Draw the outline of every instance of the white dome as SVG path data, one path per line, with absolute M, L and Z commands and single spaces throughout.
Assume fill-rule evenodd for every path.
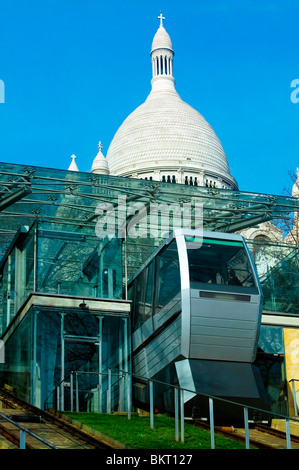
M 178 94 L 164 92 L 160 93 L 156 92 L 149 95 L 148 99 L 127 118 L 116 133 L 108 151 L 107 156 L 110 172 L 115 175 L 127 175 L 132 172 L 145 170 L 166 168 L 170 170 L 180 167 L 209 170 L 222 175 L 230 180 L 234 180 L 230 174 L 226 156 L 219 140 L 212 128 L 203 117 L 193 108 L 181 100 Z
M 130 114 L 117 131 L 111 143 L 107 153 L 107 157 L 110 173 L 117 176 L 142 177 L 160 180 L 168 174 L 175 178 L 176 182 L 183 182 L 184 178 L 192 177 L 198 179 L 199 185 L 204 185 L 208 181 L 215 186 L 237 189 L 237 183 L 230 173 L 227 159 L 222 146 L 214 131 L 201 114 L 181 99 L 175 89 L 175 82 L 172 72 L 173 53 L 171 40 L 164 28 L 161 19 L 161 24 L 154 38 L 151 52 L 153 71 L 152 90 L 145 102 Z

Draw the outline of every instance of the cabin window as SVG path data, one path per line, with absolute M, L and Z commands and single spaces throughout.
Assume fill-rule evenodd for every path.
M 191 288 L 200 288 L 200 284 L 206 284 L 226 286 L 233 286 L 233 288 L 250 288 L 255 287 L 254 276 L 246 249 L 241 241 L 209 239 L 198 239 L 186 238 L 189 264 L 190 278 L 190 284 Z

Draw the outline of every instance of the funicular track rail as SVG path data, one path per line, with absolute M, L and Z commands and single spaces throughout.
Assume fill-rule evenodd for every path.
M 230 428 L 228 427 L 221 427 L 215 426 L 215 433 L 220 434 L 223 436 L 235 441 L 241 442 L 245 444 L 245 437 L 242 436 L 232 430 L 227 430 Z M 273 447 L 269 444 L 270 445 L 251 439 L 250 440 L 251 445 L 258 448 L 259 449 L 273 449 Z M 198 427 L 205 429 L 210 430 L 210 425 L 202 421 L 199 421 L 195 420 L 194 423 L 195 426 Z
M 285 432 L 284 432 L 280 430 L 276 429 L 260 424 L 256 424 L 254 427 L 255 430 L 259 431 L 281 439 L 285 439 Z M 292 443 L 294 443 L 299 444 L 299 436 L 292 434 L 291 435 L 291 439 Z
M 258 449 L 275 449 L 286 448 L 286 436 L 285 432 L 260 424 L 253 424 L 250 430 L 250 445 Z M 241 428 L 234 429 L 231 427 L 227 427 L 215 426 L 215 432 L 233 440 L 245 443 L 245 433 Z M 193 425 L 205 429 L 210 430 L 209 424 L 205 422 L 195 420 Z M 299 449 L 299 437 L 295 435 L 291 435 L 292 448 Z
M 3 408 L 3 411 L 14 410 L 18 410 L 24 413 L 21 419 L 23 427 L 26 427 L 26 421 L 33 421 L 42 423 L 48 426 L 48 428 L 56 429 L 56 438 L 60 433 L 62 440 L 69 439 L 70 442 L 69 448 L 72 448 L 72 440 L 76 448 L 105 449 L 110 449 L 115 448 L 111 444 L 91 435 L 83 430 L 47 411 L 44 411 L 26 402 L 5 389 L 0 389 L 0 400 L 7 408 Z M 17 446 L 19 442 L 18 436 L 17 438 L 15 433 L 9 431 L 11 430 L 6 429 L 5 425 L 0 423 L 0 433 L 8 440 Z M 38 448 L 26 442 L 26 448 L 31 449 Z

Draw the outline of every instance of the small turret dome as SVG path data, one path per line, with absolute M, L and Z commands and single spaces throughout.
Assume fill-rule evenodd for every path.
M 78 167 L 75 161 L 76 157 L 74 154 L 71 156 L 72 160 L 71 164 L 69 166 L 68 171 L 79 171 Z
M 99 142 L 98 146 L 98 150 L 99 150 L 97 155 L 93 161 L 91 172 L 91 173 L 98 174 L 104 174 L 108 175 L 109 173 L 109 169 L 107 161 L 102 152 L 103 147 L 101 142 Z

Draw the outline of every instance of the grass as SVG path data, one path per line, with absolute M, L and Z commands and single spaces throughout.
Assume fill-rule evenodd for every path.
M 74 412 L 65 412 L 65 415 L 72 419 L 76 420 L 118 441 L 132 449 L 211 449 L 210 432 L 204 429 L 197 428 L 189 423 L 185 423 L 184 439 L 185 443 L 175 441 L 175 422 L 174 418 L 164 415 L 155 416 L 154 423 L 154 429 L 150 429 L 150 419 L 146 416 L 138 416 L 132 415 L 130 420 L 125 416 L 94 413 Z M 245 444 L 238 442 L 215 433 L 215 449 L 245 449 Z

